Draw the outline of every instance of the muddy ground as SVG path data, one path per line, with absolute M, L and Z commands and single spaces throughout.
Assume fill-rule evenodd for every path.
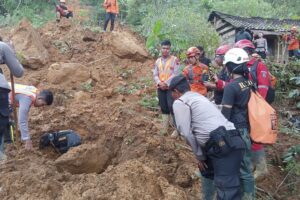
M 152 81 L 151 70 L 154 59 L 149 57 L 145 49 L 143 39 L 127 29 L 111 33 L 97 33 L 81 28 L 78 24 L 67 21 L 63 21 L 59 24 L 51 22 L 44 27 L 37 30 L 31 27 L 30 23 L 24 21 L 12 30 L 2 32 L 6 38 L 14 40 L 16 50 L 26 66 L 25 77 L 16 80 L 16 82 L 53 90 L 55 94 L 55 100 L 53 106 L 42 108 L 32 108 L 30 112 L 30 133 L 33 140 L 34 149 L 31 153 L 12 145 L 8 145 L 6 151 L 8 156 L 8 160 L 0 164 L 0 199 L 6 200 L 23 199 L 37 200 L 42 199 L 72 200 L 77 199 L 111 199 L 135 199 L 192 200 L 201 199 L 199 179 L 196 174 L 197 170 L 196 161 L 185 142 L 160 133 L 160 122 L 159 111 L 154 108 L 144 107 L 140 103 L 145 96 L 150 96 L 156 91 Z M 258 182 L 258 187 L 262 190 L 258 192 L 260 199 L 266 199 L 268 195 L 278 199 L 286 199 L 287 187 L 274 193 L 287 174 L 279 167 L 279 158 L 286 149 L 300 141 L 282 133 L 275 147 L 267 147 L 269 168 L 270 174 Z M 38 149 L 39 137 L 46 132 L 66 129 L 72 129 L 78 132 L 83 140 L 83 144 L 70 150 L 65 154 L 60 156 L 52 148 Z M 291 193 L 288 199 L 299 199 L 299 193 Z

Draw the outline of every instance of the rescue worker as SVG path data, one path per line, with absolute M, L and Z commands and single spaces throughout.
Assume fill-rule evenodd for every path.
M 10 96 L 11 102 L 14 101 L 19 108 L 18 119 L 19 126 L 21 134 L 21 140 L 26 142 L 25 143 L 25 149 L 27 150 L 31 150 L 32 148 L 32 143 L 28 127 L 28 117 L 31 106 L 38 107 L 42 107 L 46 105 L 51 105 L 53 101 L 53 95 L 51 91 L 47 90 L 43 90 L 39 91 L 36 87 L 32 86 L 23 85 L 19 84 L 15 84 L 15 95 L 14 100 L 11 93 Z M 11 85 L 10 82 L 9 85 Z
M 111 21 L 110 30 L 111 31 L 115 30 L 114 29 L 114 25 L 115 19 L 117 16 L 119 12 L 118 0 L 104 0 L 103 7 L 105 8 L 106 12 L 104 26 L 104 31 L 106 31 L 109 21 Z
M 247 40 L 241 40 L 235 44 L 236 47 L 244 49 L 248 54 L 250 60 L 247 64 L 248 69 L 251 73 L 250 72 L 249 74 L 249 78 L 254 81 L 258 92 L 267 102 L 270 97 L 269 98 L 267 94 L 271 94 L 269 90 L 269 86 L 271 85 L 271 80 L 270 73 L 266 65 L 259 59 L 256 58 L 258 57 L 253 56 L 255 48 L 255 47 L 251 41 Z M 266 161 L 265 152 L 264 148 L 262 144 L 254 143 L 252 143 L 252 156 L 254 172 L 254 177 L 256 178 L 260 176 L 268 173 L 267 165 Z M 256 80 L 253 80 L 253 74 L 250 74 L 252 73 L 257 74 L 256 75 Z M 252 69 L 256 68 L 256 70 Z
M 173 77 L 177 75 L 179 71 L 179 59 L 176 57 L 170 54 L 171 48 L 171 43 L 169 40 L 165 40 L 161 42 L 161 57 L 156 60 L 153 71 L 153 75 L 157 88 L 157 92 L 159 101 L 159 105 L 161 109 L 162 115 L 162 133 L 165 134 L 167 133 L 169 125 L 169 120 L 170 116 L 173 112 L 172 111 L 172 107 L 173 101 L 169 87 L 171 81 Z M 175 138 L 177 136 L 177 135 L 178 134 L 173 132 Z
M 8 134 L 9 134 L 9 100 L 8 95 L 10 91 L 10 86 L 9 86 L 1 69 L 0 67 L 0 160 L 6 159 L 6 157 L 4 151 L 4 136 Z M 0 64 L 6 64 L 12 74 L 17 77 L 22 77 L 24 72 L 23 66 L 20 63 L 13 52 L 13 50 L 6 43 L 2 42 L 0 42 Z
M 204 86 L 204 82 L 207 82 L 209 78 L 208 71 L 208 67 L 200 62 L 198 58 L 196 57 L 200 55 L 200 50 L 196 47 L 190 47 L 187 51 L 186 53 L 189 64 L 189 65 L 184 68 L 183 73 L 183 74 L 187 79 L 190 85 L 191 89 L 191 91 L 196 92 L 205 96 L 207 93 L 207 89 L 205 85 Z
M 300 59 L 300 54 L 299 49 L 300 43 L 298 37 L 299 37 L 298 34 L 297 27 L 295 26 L 293 26 L 290 31 L 291 33 L 283 36 L 284 40 L 288 42 L 288 49 L 289 57 L 291 58 L 295 57 L 294 58 Z
M 237 42 L 241 40 L 245 40 L 244 39 L 252 41 L 252 37 L 251 34 L 247 31 L 246 30 L 244 27 L 241 27 L 237 29 L 238 31 L 236 34 L 235 38 L 235 42 Z
M 57 5 L 56 6 L 56 21 L 59 22 L 62 17 L 71 18 L 73 17 L 73 13 L 71 9 L 71 8 L 66 5 L 66 0 L 59 0 L 60 3 Z
M 211 60 L 205 56 L 205 52 L 203 47 L 201 46 L 197 46 L 197 48 L 198 48 L 200 52 L 199 57 L 199 61 L 205 65 L 209 67 L 211 63 Z
M 255 53 L 256 51 L 258 55 L 259 54 L 262 59 L 265 59 L 268 51 L 268 47 L 267 40 L 263 37 L 263 33 L 260 32 L 258 35 L 258 39 L 256 39 L 252 42 L 255 44 L 256 48 L 255 49 Z
M 251 142 L 249 134 L 249 122 L 247 112 L 247 107 L 250 96 L 250 88 L 251 84 L 249 84 L 248 76 L 249 72 L 247 67 L 247 63 L 249 59 L 247 52 L 242 49 L 238 48 L 232 48 L 225 54 L 223 62 L 227 69 L 232 79 L 230 83 L 225 86 L 224 91 L 222 102 L 222 112 L 225 117 L 234 124 L 234 125 L 239 131 L 246 145 L 246 149 L 241 166 L 240 172 L 241 184 L 241 189 L 243 193 L 243 199 L 255 199 L 255 183 L 252 171 L 251 152 Z
M 218 74 L 214 76 L 214 82 L 205 82 L 204 84 L 207 88 L 214 89 L 214 101 L 217 105 L 221 104 L 223 96 L 223 90 L 225 86 L 230 80 L 230 78 L 226 68 L 223 64 L 224 58 L 225 53 L 232 48 L 228 45 L 223 45 L 219 47 L 218 47 L 215 52 L 215 59 L 214 59 L 217 66 L 221 68 L 221 70 Z
M 217 200 L 241 200 L 239 171 L 245 146 L 239 133 L 235 128 L 233 123 L 229 122 L 215 106 L 205 97 L 198 93 L 190 91 L 190 87 L 185 77 L 180 75 L 173 78 L 170 85 L 170 90 L 172 90 L 172 95 L 175 101 L 173 107 L 176 123 L 178 130 L 183 136 L 191 147 L 194 154 L 198 162 L 198 167 L 203 176 L 214 179 L 213 180 L 217 190 Z

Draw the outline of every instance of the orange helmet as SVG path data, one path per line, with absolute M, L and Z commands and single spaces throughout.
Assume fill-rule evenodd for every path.
M 292 32 L 297 32 L 297 27 L 295 26 L 294 25 L 291 29 Z
M 190 47 L 187 51 L 186 55 L 188 56 L 186 57 L 193 57 L 200 54 L 200 50 L 196 47 Z

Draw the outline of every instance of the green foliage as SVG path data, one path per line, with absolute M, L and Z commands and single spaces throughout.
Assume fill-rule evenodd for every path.
M 148 95 L 148 94 L 144 96 L 139 102 L 140 105 L 149 109 L 158 109 L 158 99 L 155 93 L 155 95 Z
M 39 27 L 41 26 L 50 20 L 56 19 L 55 18 L 55 11 L 54 4 L 43 1 L 31 0 L 18 1 L 4 0 L 3 4 L 4 8 L 8 11 L 6 16 L 0 16 L 0 26 L 9 26 L 17 24 L 19 21 L 25 17 L 29 19 L 32 23 L 34 27 Z
M 219 43 L 219 37 L 215 30 L 208 23 L 206 17 L 199 12 L 194 10 L 194 8 L 180 6 L 178 5 L 173 7 L 167 7 L 159 12 L 155 9 L 159 9 L 159 7 L 151 6 L 148 11 L 148 15 L 142 19 L 142 26 L 140 27 L 143 35 L 148 38 L 147 41 L 147 46 L 151 51 L 151 53 L 157 54 L 157 47 L 159 46 L 159 42 L 163 39 L 170 39 L 172 43 L 172 48 L 175 53 L 179 54 L 184 51 L 191 46 L 196 46 L 201 44 L 205 48 L 207 52 L 212 53 L 216 47 Z

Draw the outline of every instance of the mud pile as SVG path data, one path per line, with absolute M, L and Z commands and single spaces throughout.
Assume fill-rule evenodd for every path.
M 7 145 L 8 160 L 0 164 L 0 199 L 7 200 L 16 199 L 45 200 L 92 199 L 128 199 L 195 200 L 200 198 L 200 190 L 199 181 L 196 175 L 197 165 L 192 153 L 183 140 L 171 138 L 160 134 L 160 122 L 159 113 L 141 106 L 140 100 L 156 91 L 152 81 L 151 68 L 155 61 L 148 56 L 144 46 L 144 41 L 128 30 L 110 33 L 99 33 L 86 29 L 81 28 L 78 24 L 63 19 L 60 24 L 50 23 L 40 29 L 36 30 L 27 22 L 23 22 L 10 33 L 3 37 L 13 39 L 17 53 L 22 51 L 22 61 L 26 67 L 25 76 L 15 82 L 36 86 L 41 89 L 51 89 L 55 94 L 54 106 L 42 108 L 31 108 L 29 125 L 34 147 L 34 152 L 25 152 L 22 147 L 18 149 L 12 145 Z M 72 129 L 79 133 L 83 139 L 83 144 L 60 156 L 51 148 L 40 150 L 38 146 L 40 136 L 46 132 L 66 129 Z M 285 175 L 277 166 L 269 165 L 271 175 L 260 182 L 259 187 L 266 188 L 270 191 L 274 191 Z M 270 162 L 276 159 L 274 149 L 268 149 L 268 157 Z M 296 140 L 289 144 L 292 139 L 285 137 L 285 142 L 291 146 Z M 41 58 L 39 62 L 30 60 L 33 53 L 36 58 Z M 9 77 L 6 69 L 5 76 Z
M 26 152 L 11 145 L 7 145 L 8 160 L 0 165 L 0 199 L 170 199 L 199 199 L 199 186 L 195 173 L 196 169 L 195 160 L 183 141 L 169 138 L 160 134 L 159 129 L 160 120 L 157 116 L 157 112 L 150 111 L 138 104 L 142 95 L 154 89 L 150 80 L 153 61 L 147 54 L 142 41 L 129 31 L 110 33 L 97 33 L 81 29 L 78 25 L 63 20 L 59 25 L 51 23 L 39 30 L 26 26 L 27 29 L 22 28 L 24 21 L 14 30 L 12 39 L 20 42 L 22 37 L 30 33 L 41 39 L 35 41 L 34 47 L 23 48 L 21 44 L 15 45 L 16 51 L 25 55 L 30 54 L 36 45 L 43 47 L 50 57 L 46 62 L 38 67 L 26 66 L 25 77 L 17 80 L 16 82 L 33 85 L 39 88 L 50 89 L 54 91 L 55 97 L 54 105 L 40 109 L 31 107 L 29 124 L 34 146 L 34 152 Z M 78 132 L 83 139 L 83 145 L 72 149 L 62 156 L 57 155 L 52 148 L 40 150 L 38 144 L 40 136 L 45 132 L 64 129 L 72 129 Z M 44 56 L 44 51 L 37 52 Z

